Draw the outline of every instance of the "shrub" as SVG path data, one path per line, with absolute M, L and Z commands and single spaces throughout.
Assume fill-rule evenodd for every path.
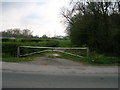
M 15 39 L 4 38 L 3 40 L 2 38 L 2 42 L 15 42 L 17 40 Z
M 41 39 L 21 39 L 21 42 L 40 42 L 44 40 Z
M 15 43 L 12 42 L 3 42 L 2 45 L 2 53 L 6 53 L 12 56 L 16 57 L 17 55 L 17 47 L 21 45 L 18 43 L 13 42 Z
M 10 54 L 8 55 L 15 57 L 17 56 L 17 48 L 20 46 L 35 46 L 46 47 L 44 46 L 51 47 L 55 47 L 59 46 L 59 41 L 56 41 L 52 40 L 50 41 L 36 42 L 3 42 L 2 45 L 2 53 L 6 54 Z M 42 51 L 39 49 L 33 49 L 25 48 L 21 48 L 20 51 L 21 56 L 23 54 L 25 54 L 37 51 Z

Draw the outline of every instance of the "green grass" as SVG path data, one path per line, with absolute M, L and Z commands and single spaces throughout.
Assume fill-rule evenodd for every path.
M 3 56 L 2 61 L 7 62 L 20 62 L 23 61 L 21 62 L 31 61 L 31 59 L 27 58 L 22 58 L 10 57 L 4 57 Z
M 31 59 L 33 58 L 27 57 L 20 58 L 9 56 L 11 55 L 4 55 L 6 54 L 2 55 L 2 61 L 7 62 L 25 62 L 33 60 Z
M 76 56 L 72 56 L 67 54 L 65 54 L 58 52 L 48 52 L 51 53 L 57 53 L 61 55 L 56 57 L 54 56 L 49 56 L 49 58 L 60 58 L 67 59 L 80 62 L 86 64 L 88 64 L 100 66 L 104 65 L 105 66 L 114 65 L 118 65 L 118 61 L 120 60 L 120 57 L 109 57 L 105 56 L 97 57 L 83 57 L 81 58 Z
M 70 40 L 58 40 L 59 42 L 59 47 L 71 47 L 71 43 Z
M 18 57 L 20 58 L 14 57 L 13 57 L 7 54 L 3 54 L 2 57 L 2 59 L 0 59 L 1 60 L 5 62 L 27 62 L 32 61 L 34 57 L 40 57 L 44 55 L 42 54 L 37 54 L 24 57 Z
M 104 56 L 100 57 L 83 57 L 81 58 L 74 56 L 62 54 L 61 58 L 70 59 L 71 60 L 78 61 L 84 63 L 95 65 L 117 65 L 117 62 L 120 58 L 116 57 L 108 57 Z

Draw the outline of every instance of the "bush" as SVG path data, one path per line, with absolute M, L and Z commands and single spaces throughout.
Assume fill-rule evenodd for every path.
M 52 40 L 50 41 L 36 42 L 23 42 L 25 43 L 21 42 L 3 42 L 2 45 L 2 53 L 6 54 L 10 54 L 8 55 L 15 57 L 17 56 L 17 48 L 20 46 L 34 46 L 47 47 L 55 47 L 59 46 L 59 41 L 56 41 Z M 33 52 L 38 51 L 42 51 L 39 49 L 32 49 L 26 48 L 22 48 L 21 47 L 20 52 L 21 55 Z
M 15 42 L 17 40 L 15 39 L 4 38 L 3 40 L 2 38 L 2 42 Z
M 41 39 L 21 39 L 21 42 L 40 42 L 44 40 Z
M 104 57 L 104 54 L 99 54 L 99 53 L 95 51 L 91 51 L 90 54 L 91 57 Z
M 18 43 L 13 42 L 15 43 L 12 42 L 3 42 L 2 45 L 2 53 L 6 53 L 12 56 L 16 57 L 17 55 L 17 47 L 21 45 Z

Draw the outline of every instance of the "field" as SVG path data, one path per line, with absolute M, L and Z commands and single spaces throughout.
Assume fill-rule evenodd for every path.
M 36 39 L 38 40 L 33 39 L 35 40 L 31 40 L 23 39 L 24 40 L 18 39 L 20 40 L 7 41 L 3 41 L 2 44 L 2 61 L 9 62 L 24 62 L 33 60 L 34 57 L 38 57 L 45 56 L 46 53 L 32 55 L 25 57 L 17 58 L 17 47 L 20 46 L 34 46 L 49 47 L 71 47 L 71 45 L 70 40 L 40 40 Z M 58 52 L 48 52 L 51 53 L 57 53 L 61 55 L 57 57 L 52 57 L 52 56 L 48 58 L 62 58 L 66 59 L 73 60 L 84 63 L 94 65 L 118 65 L 120 58 L 120 57 L 105 56 L 97 53 L 95 52 L 90 52 L 90 56 L 88 57 L 85 56 L 80 58 L 80 57 L 70 55 Z M 25 49 L 21 49 L 21 54 L 29 53 L 32 52 L 41 50 L 39 49 L 31 49 L 23 48 Z M 79 52 L 77 51 L 71 51 L 69 52 L 74 52 L 76 54 Z M 82 53 L 84 53 L 83 51 Z

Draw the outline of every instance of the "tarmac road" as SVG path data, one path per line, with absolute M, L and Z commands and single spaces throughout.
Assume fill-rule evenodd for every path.
M 17 72 L 7 71 L 3 71 L 3 79 L 2 77 L 3 81 L 3 88 L 118 88 L 118 76 L 115 74 L 81 74 L 77 75 L 71 74 L 73 75 L 67 74 L 59 75 L 45 74 L 29 72 L 30 73 L 22 72 Z
M 42 60 L 45 58 L 36 58 L 39 60 L 35 61 L 26 63 L 12 63 L 2 62 L 2 84 L 3 88 L 118 88 L 118 67 L 116 66 L 91 66 L 87 65 L 79 64 L 78 63 L 62 59 L 53 59 L 53 61 L 49 62 L 48 60 L 44 61 Z M 42 61 L 39 61 L 40 60 Z M 58 61 L 55 61 L 56 60 Z

